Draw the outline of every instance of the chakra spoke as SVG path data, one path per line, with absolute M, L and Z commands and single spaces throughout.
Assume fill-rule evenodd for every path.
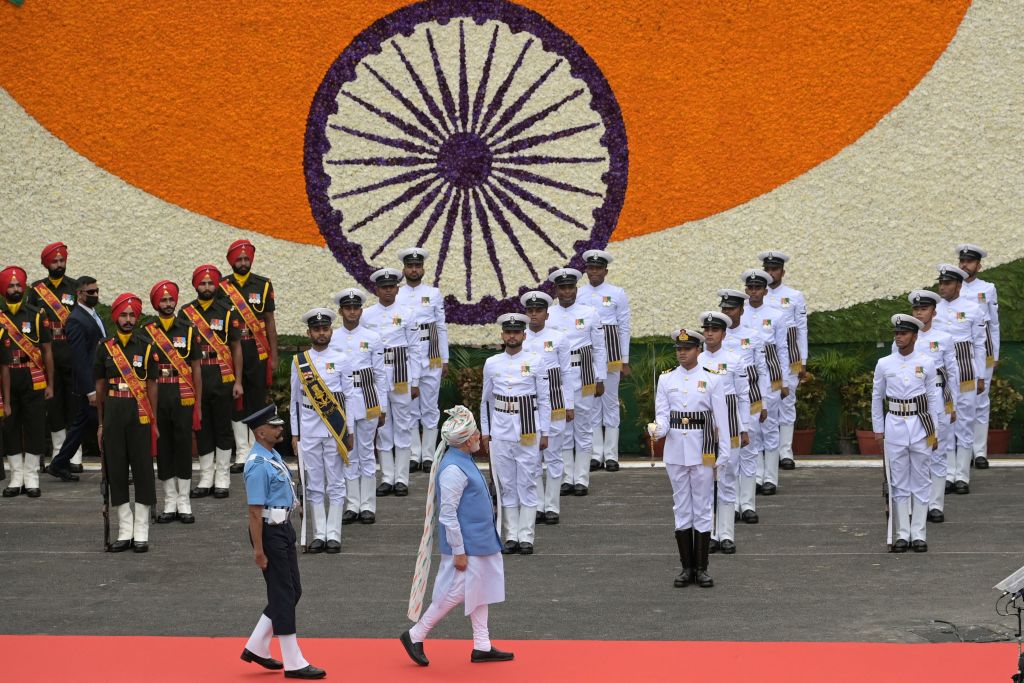
M 401 130 L 411 137 L 415 137 L 428 144 L 435 147 L 439 144 L 439 140 L 426 131 L 401 119 L 397 116 L 389 112 L 384 111 L 372 104 L 353 94 L 343 90 L 339 93 L 355 102 L 370 112 Z
M 549 142 L 571 136 L 598 127 L 599 123 L 596 122 L 572 127 L 551 133 L 547 133 L 529 137 L 513 141 L 498 149 L 494 150 L 494 154 L 499 154 L 519 151 L 540 145 Z
M 434 227 L 445 209 L 448 206 L 451 196 L 455 190 L 454 186 L 448 184 L 445 190 L 445 193 L 441 200 L 435 205 L 433 210 L 421 235 L 417 241 L 415 246 L 422 247 L 426 242 L 430 236 Z
M 558 59 L 520 95 L 515 102 L 504 110 L 498 119 L 488 132 L 484 136 L 486 140 L 494 135 L 512 120 L 516 114 L 518 114 L 540 86 L 545 82 L 558 66 L 562 64 L 562 60 Z
M 396 51 L 404 65 L 409 75 L 429 110 L 443 130 L 447 133 L 451 133 L 444 116 L 439 106 L 427 89 L 419 75 L 404 53 L 393 39 L 390 44 Z
M 492 163 L 497 164 L 532 165 L 565 164 L 596 163 L 607 162 L 607 157 L 571 157 L 544 155 L 523 155 L 504 158 L 495 156 Z
M 438 87 L 440 91 L 443 105 L 454 127 L 458 130 L 458 119 L 452 94 L 442 68 L 439 56 L 436 50 L 431 30 L 427 29 L 426 34 L 429 49 L 433 63 L 435 75 Z
M 487 183 L 488 188 L 508 211 L 517 218 L 533 232 L 556 253 L 563 258 L 567 258 L 566 254 L 556 245 L 552 241 L 543 231 L 531 217 L 525 213 L 519 205 L 506 193 L 492 183 Z
M 461 196 L 462 200 L 462 206 L 461 211 L 464 245 L 464 260 L 466 275 L 466 299 L 472 300 L 472 280 L 470 276 L 472 272 L 472 218 L 470 210 L 469 193 L 464 191 Z
M 440 183 L 423 198 L 406 216 L 399 224 L 392 233 L 371 256 L 371 258 L 376 258 L 382 253 L 384 249 L 408 228 L 427 209 L 444 187 L 444 183 Z
M 515 75 L 524 61 L 527 52 L 533 43 L 533 39 L 530 37 L 524 45 L 517 58 L 506 77 L 497 90 L 488 107 L 480 124 L 480 131 L 486 130 L 491 118 L 495 115 L 502 105 L 504 97 L 510 86 Z
M 331 128 L 348 134 L 357 137 L 369 140 L 384 145 L 410 152 L 432 155 L 436 154 L 435 150 L 417 144 L 406 140 L 388 137 L 357 130 L 346 126 L 342 126 L 334 124 L 330 124 Z
M 513 228 L 501 209 L 484 187 L 481 187 L 480 192 L 487 204 L 490 211 L 523 262 L 527 267 L 535 281 L 541 280 L 532 262 L 526 253 L 520 241 L 515 235 Z
M 555 103 L 532 115 L 524 119 L 511 127 L 501 135 L 490 141 L 490 145 L 496 145 L 508 139 L 515 138 L 518 134 L 527 130 L 537 123 L 542 120 L 565 104 L 576 98 L 584 92 L 583 88 L 576 91 Z
M 486 212 L 480 198 L 480 193 L 476 188 L 472 192 L 477 215 L 480 225 L 482 234 L 487 250 L 488 255 L 498 280 L 502 297 L 507 297 L 507 290 L 499 261 L 496 252 L 494 242 Z
M 468 104 L 469 92 L 466 58 L 464 22 L 459 22 L 460 47 L 459 90 L 459 95 L 458 112 L 462 131 L 468 131 L 469 102 Z
M 366 68 L 386 90 L 408 110 L 417 120 L 422 126 L 428 130 L 439 139 L 444 137 L 444 133 L 440 131 L 433 120 L 410 100 L 399 90 L 385 78 L 378 73 L 371 65 L 365 64 Z
M 506 189 L 520 198 L 562 220 L 586 231 L 590 229 L 584 224 L 553 206 L 541 198 L 535 195 L 519 185 L 496 175 L 495 179 Z
M 462 191 L 456 188 L 454 199 L 451 201 L 442 235 L 442 238 L 438 254 L 438 259 L 435 271 L 433 286 L 438 286 L 443 270 L 444 265 L 448 254 L 450 242 L 458 212 Z
M 430 174 L 436 174 L 436 168 L 420 169 L 400 174 L 391 178 L 335 194 L 331 195 L 331 199 L 340 199 L 388 187 L 395 185 L 408 183 Z
M 352 233 L 379 217 L 412 200 L 427 190 L 428 187 L 438 179 L 435 177 L 431 177 L 414 186 L 409 188 L 400 195 L 391 201 L 385 204 L 369 215 L 349 228 L 347 232 Z
M 558 189 L 578 194 L 599 198 L 604 196 L 600 193 L 596 192 L 574 185 L 555 180 L 529 171 L 513 168 L 506 169 L 497 169 L 495 170 L 506 176 L 510 176 L 517 179 Z
M 328 164 L 345 166 L 349 165 L 368 166 L 413 166 L 430 164 L 432 165 L 436 164 L 436 158 L 429 158 L 408 156 L 406 157 L 374 157 L 347 159 L 330 159 L 325 162 Z
M 492 35 L 486 59 L 483 67 L 482 74 L 474 100 L 472 116 L 471 132 L 477 132 L 477 125 L 482 106 L 485 98 L 498 35 L 499 27 L 495 26 Z

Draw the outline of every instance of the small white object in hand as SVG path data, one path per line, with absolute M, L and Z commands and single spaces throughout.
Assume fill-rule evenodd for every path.
M 657 428 L 657 422 L 652 422 L 647 424 L 647 431 L 649 435 L 653 437 L 655 435 Z

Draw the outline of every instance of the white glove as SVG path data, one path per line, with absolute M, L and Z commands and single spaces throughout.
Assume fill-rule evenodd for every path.
M 649 436 L 653 438 L 655 436 L 656 432 L 658 426 L 656 422 L 652 422 L 647 424 L 647 432 Z

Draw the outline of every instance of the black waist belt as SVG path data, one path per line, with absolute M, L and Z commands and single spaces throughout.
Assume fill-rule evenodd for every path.
M 621 361 L 622 359 L 618 333 L 619 329 L 617 325 L 604 325 L 604 332 L 606 345 L 607 359 L 609 363 Z
M 495 411 L 508 414 L 519 414 L 521 441 L 524 445 L 531 445 L 536 437 L 537 429 L 537 421 L 535 415 L 537 408 L 537 398 L 535 394 L 517 396 L 503 396 L 497 395 L 493 396 Z
M 697 412 L 691 412 L 671 411 L 669 423 L 670 428 L 682 430 L 703 429 L 703 436 L 702 453 L 707 456 L 713 456 L 717 454 L 717 431 L 712 410 Z
M 930 442 L 935 438 L 936 431 L 932 417 L 928 411 L 927 394 L 920 394 L 910 398 L 900 398 L 886 397 L 885 403 L 888 414 L 900 417 L 918 416 Z

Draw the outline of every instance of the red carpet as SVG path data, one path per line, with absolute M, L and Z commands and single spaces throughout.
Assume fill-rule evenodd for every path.
M 566 681 L 715 681 L 773 683 L 879 683 L 887 681 L 915 681 L 968 683 L 1009 680 L 1016 663 L 1016 645 L 1011 643 L 981 644 L 773 643 L 611 641 L 496 641 L 496 646 L 516 652 L 515 662 L 470 665 L 470 641 L 427 641 L 426 651 L 432 665 L 420 669 L 409 660 L 397 639 L 307 639 L 300 640 L 306 658 L 327 671 L 329 681 L 438 681 L 469 680 L 485 674 L 488 683 Z M 36 682 L 82 683 L 216 681 L 278 681 L 284 676 L 238 660 L 246 640 L 238 638 L 60 636 L 0 636 L 0 651 L 3 655 L 2 679 L 5 683 Z

